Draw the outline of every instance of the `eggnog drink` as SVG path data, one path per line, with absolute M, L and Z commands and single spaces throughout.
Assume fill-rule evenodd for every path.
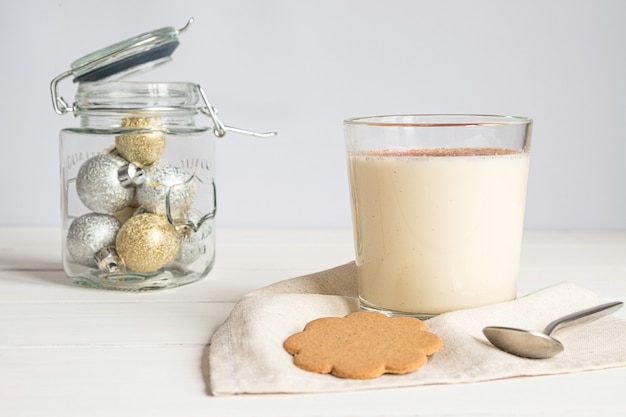
M 350 174 L 359 294 L 363 306 L 381 310 L 414 313 L 433 314 L 515 299 L 518 273 L 529 162 L 529 154 L 518 150 L 491 148 L 472 148 L 438 149 L 395 149 L 357 152 L 348 156 Z

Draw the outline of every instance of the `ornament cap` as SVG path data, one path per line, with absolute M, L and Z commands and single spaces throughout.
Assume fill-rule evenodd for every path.
M 143 169 L 138 166 L 134 163 L 129 163 L 118 168 L 118 178 L 122 186 L 127 187 L 135 186 L 136 185 L 140 185 L 145 182 L 144 172 Z
M 123 272 L 125 269 L 125 265 L 123 260 L 118 254 L 115 248 L 111 247 L 105 247 L 96 252 L 94 259 L 100 270 L 102 270 L 110 273 Z

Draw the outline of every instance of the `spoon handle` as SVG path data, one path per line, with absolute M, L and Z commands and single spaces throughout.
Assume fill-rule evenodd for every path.
M 550 335 L 559 330 L 568 327 L 593 321 L 597 319 L 612 313 L 618 310 L 623 306 L 623 302 L 612 302 L 603 304 L 572 313 L 555 320 L 548 324 L 544 331 L 545 334 Z

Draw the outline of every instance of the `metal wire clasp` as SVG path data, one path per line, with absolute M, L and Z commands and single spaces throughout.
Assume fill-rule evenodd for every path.
M 73 111 L 74 107 L 69 105 L 63 98 L 58 95 L 57 90 L 57 84 L 62 80 L 72 75 L 74 70 L 69 70 L 56 77 L 51 81 L 50 87 L 53 105 L 54 110 L 57 114 L 62 115 L 69 111 Z
M 266 133 L 255 132 L 239 128 L 224 125 L 217 116 L 218 110 L 210 104 L 202 88 L 199 84 L 195 84 L 200 95 L 206 106 L 199 109 L 201 112 L 211 118 L 214 126 L 213 132 L 216 137 L 223 137 L 228 131 L 257 137 L 270 137 L 276 135 L 278 132 L 264 132 Z

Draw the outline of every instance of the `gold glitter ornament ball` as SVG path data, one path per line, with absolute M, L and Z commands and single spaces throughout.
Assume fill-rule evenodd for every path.
M 165 134 L 158 132 L 147 133 L 125 134 L 116 136 L 115 141 L 115 146 L 118 153 L 128 161 L 135 163 L 142 167 L 156 162 L 161 156 L 165 148 Z
M 159 160 L 165 148 L 166 139 L 165 134 L 160 131 L 144 131 L 146 132 L 129 133 L 116 136 L 115 141 L 115 146 L 120 155 L 130 162 L 143 166 L 151 164 Z M 121 127 L 130 129 L 137 128 L 154 129 L 158 130 L 162 129 L 162 120 L 158 117 L 127 117 L 122 119 Z
M 176 230 L 167 220 L 164 216 L 148 213 L 144 213 L 131 218 L 122 226 L 117 235 L 116 244 L 117 251 L 129 269 L 138 272 L 154 272 L 161 268 L 169 262 L 174 260 L 179 250 L 179 242 Z

